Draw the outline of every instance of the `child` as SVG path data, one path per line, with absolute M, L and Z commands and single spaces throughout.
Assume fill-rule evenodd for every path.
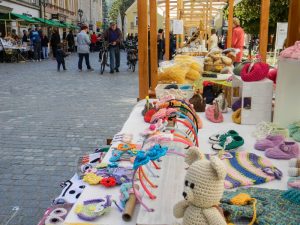
M 62 64 L 63 70 L 66 70 L 65 63 L 65 59 L 63 59 L 69 55 L 67 54 L 63 51 L 62 46 L 61 44 L 58 44 L 57 49 L 56 55 L 57 65 L 57 71 L 60 71 L 60 67 Z

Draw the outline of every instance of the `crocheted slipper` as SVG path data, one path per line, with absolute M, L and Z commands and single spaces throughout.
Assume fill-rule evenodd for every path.
M 266 157 L 276 159 L 290 159 L 295 158 L 299 156 L 299 147 L 297 143 L 293 142 L 288 142 L 286 141 L 281 144 L 272 148 L 267 149 L 265 153 Z
M 289 188 L 300 190 L 300 178 L 298 177 L 296 178 L 291 178 L 287 181 L 289 182 L 287 183 Z
M 217 151 L 226 150 L 234 150 L 240 147 L 244 144 L 244 139 L 240 136 L 229 136 L 225 138 L 227 139 L 222 140 L 219 144 L 214 144 L 212 145 L 212 149 Z
M 264 139 L 259 140 L 255 143 L 254 148 L 257 150 L 265 151 L 266 149 L 274 147 L 278 145 L 282 142 L 284 141 L 284 137 L 280 135 L 269 135 Z
M 209 143 L 214 144 L 218 143 L 222 140 L 226 139 L 226 137 L 231 136 L 238 136 L 239 134 L 234 130 L 230 130 L 224 133 L 221 133 L 213 135 L 209 137 Z

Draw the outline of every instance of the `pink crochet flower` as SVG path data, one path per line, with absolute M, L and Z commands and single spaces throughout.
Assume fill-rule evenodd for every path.
M 280 56 L 286 58 L 300 59 L 300 41 L 296 41 L 294 45 L 289 47 L 290 48 L 287 48 L 280 53 Z

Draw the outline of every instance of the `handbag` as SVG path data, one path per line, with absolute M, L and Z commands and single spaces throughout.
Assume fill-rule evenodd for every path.
M 220 112 L 218 100 L 215 100 L 213 104 L 214 105 L 212 105 L 208 107 L 207 108 L 205 112 L 205 114 L 208 120 L 210 120 L 210 121 L 215 123 L 219 123 L 223 122 L 224 119 L 223 118 L 222 112 Z
M 193 103 L 194 108 L 196 112 L 205 112 L 206 104 L 205 100 L 201 94 L 199 93 L 195 93 L 191 99 L 189 101 L 192 105 Z

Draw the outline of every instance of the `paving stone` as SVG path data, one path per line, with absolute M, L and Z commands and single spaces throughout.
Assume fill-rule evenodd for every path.
M 138 94 L 138 80 L 137 73 L 127 72 L 125 56 L 123 52 L 120 73 L 112 75 L 108 73 L 99 74 L 98 52 L 90 55 L 92 65 L 97 71 L 90 73 L 86 72 L 80 73 L 76 69 L 78 57 L 74 54 L 67 58 L 67 72 L 56 73 L 56 62 L 52 60 L 36 63 L 29 62 L 20 64 L 0 64 L 0 188 L 0 192 L 6 195 L 0 195 L 0 224 L 5 224 L 6 220 L 13 214 L 12 207 L 17 205 L 21 208 L 9 225 L 33 225 L 38 223 L 44 212 L 51 202 L 61 191 L 60 182 L 70 179 L 75 172 L 75 162 L 80 155 L 93 152 L 97 148 L 106 144 L 106 138 L 112 138 L 122 127 L 136 101 Z

